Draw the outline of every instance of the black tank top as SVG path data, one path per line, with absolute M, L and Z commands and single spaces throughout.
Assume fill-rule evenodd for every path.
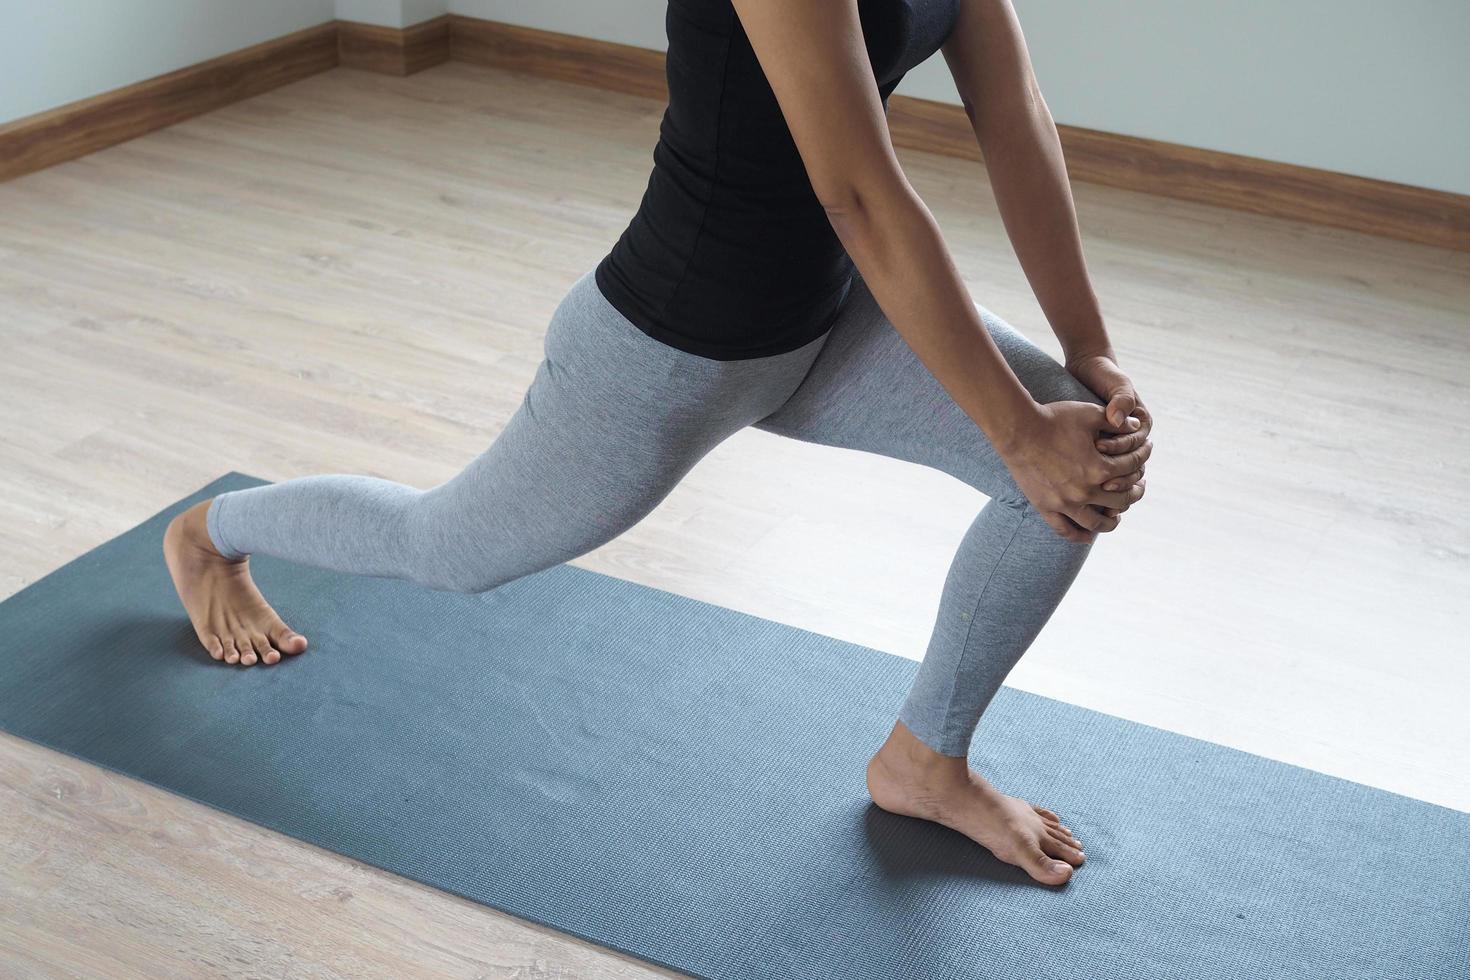
M 666 13 L 668 104 L 653 153 L 654 166 L 637 213 L 595 271 L 596 283 L 610 303 L 643 332 L 680 350 L 724 361 L 790 352 L 825 333 L 846 297 L 855 269 L 816 196 L 781 110 L 729 0 L 669 0 Z M 905 73 L 937 51 L 954 26 L 960 0 L 858 0 L 863 33 L 883 106 Z

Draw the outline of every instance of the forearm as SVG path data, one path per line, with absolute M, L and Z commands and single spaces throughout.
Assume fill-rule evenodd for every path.
M 1005 453 L 1035 416 L 1037 404 L 1012 371 L 987 331 L 948 251 L 932 213 L 905 182 L 867 200 L 854 195 L 840 207 L 828 207 L 829 220 L 877 302 L 914 353 L 997 448 Z
M 1110 342 L 1085 265 L 1073 199 L 1056 126 L 1043 100 L 1037 98 L 987 121 L 986 127 L 976 127 L 991 185 L 1010 242 L 1038 302 L 1069 359 L 1084 354 L 1111 353 Z

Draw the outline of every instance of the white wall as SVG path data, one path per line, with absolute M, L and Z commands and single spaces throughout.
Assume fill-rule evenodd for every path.
M 137 82 L 334 19 L 334 0 L 0 0 L 0 122 L 5 122 Z
M 448 12 L 447 0 L 336 0 L 337 18 L 344 20 L 400 28 L 419 23 L 442 15 Z
M 1466 194 L 1470 194 L 1470 0 L 1013 0 L 1048 104 L 1058 122 Z M 449 0 L 450 12 L 664 50 L 663 0 Z M 897 89 L 904 95 L 960 103 L 941 55 L 911 71 Z
M 1046 0 L 1014 0 L 1047 101 L 1059 122 L 1449 191 L 1470 195 L 1470 0 Z M 155 76 L 337 17 L 395 27 L 421 22 L 445 11 L 664 50 L 664 0 L 0 0 L 0 123 Z M 942 57 L 937 55 L 905 77 L 900 93 L 959 104 Z
M 337 18 L 394 27 L 419 23 L 447 12 L 447 0 L 0 0 L 0 124 L 163 74 Z

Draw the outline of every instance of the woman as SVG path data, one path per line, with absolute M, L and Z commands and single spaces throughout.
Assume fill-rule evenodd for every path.
M 1002 794 L 967 766 L 967 749 L 982 711 L 1071 584 L 1097 533 L 1116 529 L 1122 512 L 1142 497 L 1151 420 L 1115 359 L 1086 273 L 1056 130 L 1037 89 L 1010 0 L 671 0 L 667 12 L 669 100 L 647 190 L 632 222 L 608 254 L 571 287 L 552 314 L 539 369 L 520 407 L 491 446 L 454 478 L 427 491 L 364 476 L 313 476 L 223 494 L 183 512 L 166 531 L 164 552 L 184 606 L 210 656 L 233 665 L 273 664 L 307 646 L 277 615 L 249 579 L 252 552 L 347 572 L 407 579 L 432 588 L 479 592 L 589 552 L 638 522 L 718 443 L 748 425 L 796 439 L 875 452 L 942 469 L 990 496 L 953 559 L 929 649 L 888 739 L 868 765 L 867 786 L 879 807 L 953 827 L 1044 883 L 1061 884 L 1084 859 L 1080 844 L 1050 811 Z M 905 71 L 942 48 L 983 149 L 1006 229 L 1037 297 L 1067 354 L 1064 367 L 969 298 L 930 212 L 908 184 L 889 143 L 885 101 Z

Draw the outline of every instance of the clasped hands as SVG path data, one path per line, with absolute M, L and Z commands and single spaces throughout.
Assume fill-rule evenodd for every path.
M 1152 417 L 1110 353 L 1069 357 L 1065 368 L 1106 403 L 1063 401 L 1041 404 L 1002 456 L 1018 486 L 1049 525 L 1061 538 L 1084 543 L 1118 526 L 1123 512 L 1143 497 L 1146 488 L 1145 465 L 1152 451 Z

